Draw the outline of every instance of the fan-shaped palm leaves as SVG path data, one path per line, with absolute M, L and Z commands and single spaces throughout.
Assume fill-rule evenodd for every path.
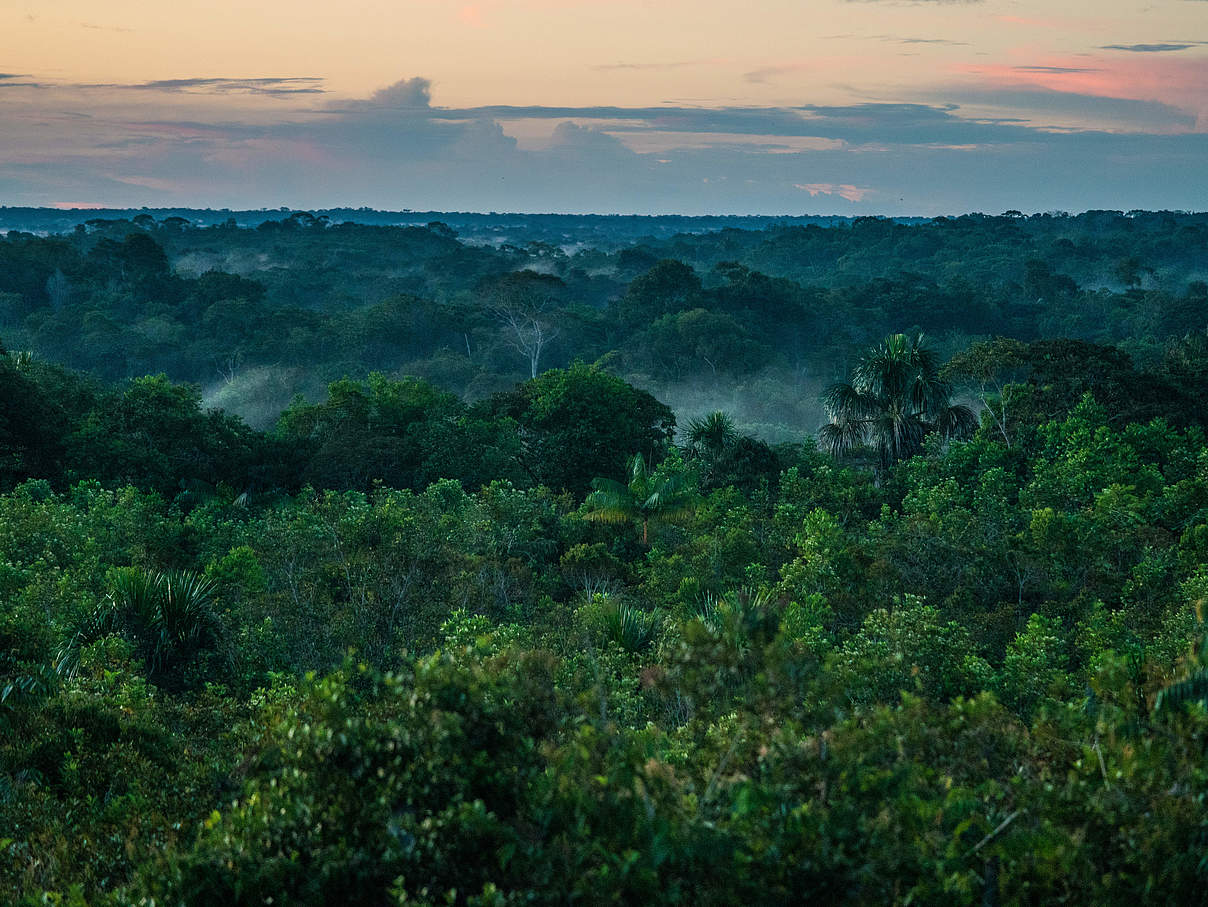
M 641 526 L 641 541 L 644 546 L 649 546 L 649 528 L 652 521 L 674 522 L 692 513 L 693 495 L 681 473 L 663 474 L 650 470 L 641 454 L 636 454 L 629 463 L 630 477 L 627 483 L 605 478 L 596 478 L 592 483 L 593 490 L 585 500 L 583 518 L 592 521 L 617 524 L 632 522 Z
M 744 588 L 721 595 L 707 594 L 698 601 L 690 616 L 699 622 L 714 636 L 728 635 L 736 639 L 744 639 L 749 636 L 753 627 L 765 625 L 773 616 L 773 600 L 766 590 Z
M 723 411 L 716 411 L 704 416 L 690 420 L 687 425 L 685 449 L 692 454 L 715 458 L 738 439 L 739 435 L 730 416 Z
M 951 404 L 952 386 L 939 376 L 939 361 L 933 351 L 925 345 L 922 335 L 895 334 L 888 337 L 872 348 L 858 363 L 848 383 L 838 383 L 830 387 L 822 399 L 831 421 L 820 431 L 820 444 L 838 457 L 864 446 L 876 449 L 882 472 L 894 463 L 917 453 L 926 434 L 936 430 L 946 438 L 966 438 L 977 426 L 976 416 L 968 406 Z
M 145 662 L 149 677 L 159 680 L 168 678 L 200 652 L 217 647 L 221 634 L 221 625 L 212 606 L 213 584 L 208 579 L 186 571 L 151 572 L 132 567 L 116 570 L 109 596 L 82 623 L 78 630 L 60 649 L 56 661 L 56 669 L 62 675 L 70 676 L 78 669 L 80 653 L 84 647 L 111 633 L 120 633 L 132 642 Z

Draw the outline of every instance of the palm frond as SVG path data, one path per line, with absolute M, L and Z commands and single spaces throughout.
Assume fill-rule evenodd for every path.
M 115 570 L 108 599 L 101 603 L 57 653 L 55 667 L 60 676 L 72 676 L 78 670 L 80 653 L 86 646 L 111 633 L 121 632 L 135 644 L 151 676 L 165 672 L 175 663 L 186 661 L 201 649 L 214 648 L 221 636 L 221 624 L 211 604 L 215 585 L 205 577 L 185 571 L 155 572 L 132 567 Z
M 692 618 L 701 622 L 710 632 L 715 634 L 719 632 L 721 625 L 721 615 L 720 610 L 721 600 L 716 594 L 707 593 L 697 601 L 692 610 Z
M 853 369 L 851 382 L 832 385 L 821 398 L 832 421 L 820 431 L 820 446 L 837 456 L 843 456 L 864 445 L 877 447 L 882 469 L 919 452 L 927 432 L 937 427 L 948 438 L 966 437 L 976 429 L 977 420 L 970 409 L 951 405 L 952 384 L 941 375 L 939 358 L 922 335 L 893 334 L 874 345 Z
M 869 434 L 869 428 L 867 424 L 855 421 L 842 421 L 828 423 L 819 430 L 819 445 L 828 452 L 837 457 L 845 456 L 857 449 L 866 445 Z
M 629 462 L 629 471 L 631 480 L 645 480 L 649 474 L 649 470 L 645 459 L 641 453 L 633 454 L 633 456 Z
M 689 450 L 705 452 L 716 455 L 735 442 L 739 435 L 730 416 L 723 411 L 715 411 L 703 417 L 690 420 L 687 426 L 686 436 Z
M 585 498 L 582 516 L 586 520 L 605 523 L 624 523 L 636 517 L 638 509 L 629 486 L 615 480 L 606 478 L 596 478 L 592 483 L 594 490 Z
M 833 420 L 850 419 L 866 419 L 876 414 L 881 407 L 882 402 L 876 395 L 857 388 L 852 384 L 839 382 L 831 385 L 823 395 L 822 402 L 828 414 Z
M 78 625 L 75 631 L 57 650 L 53 663 L 54 672 L 62 678 L 72 678 L 78 670 L 80 655 L 83 649 L 94 642 L 117 631 L 118 627 L 118 616 L 111 599 L 100 602 Z
M 628 522 L 635 518 L 636 514 L 634 508 L 620 503 L 610 504 L 595 498 L 593 493 L 585 502 L 585 508 L 582 514 L 582 518 L 589 521 L 610 524 L 619 524 Z
M 183 571 L 171 571 L 156 576 L 154 584 L 158 594 L 157 609 L 147 628 L 157 637 L 154 668 L 158 669 L 174 657 L 198 647 L 208 646 L 216 640 L 218 632 L 217 618 L 211 607 L 215 586 L 209 579 L 194 573 Z
M 1208 703 L 1208 669 L 1200 668 L 1195 671 L 1186 678 L 1171 685 L 1160 691 L 1155 702 L 1155 712 L 1173 711 L 1193 702 Z
M 946 440 L 960 440 L 970 437 L 978 427 L 978 418 L 971 408 L 963 404 L 959 404 L 946 407 L 940 411 L 935 421 L 935 427 Z
M 611 601 L 602 613 L 604 633 L 608 639 L 630 653 L 636 653 L 647 647 L 653 641 L 659 622 L 658 612 L 647 612 L 623 602 Z

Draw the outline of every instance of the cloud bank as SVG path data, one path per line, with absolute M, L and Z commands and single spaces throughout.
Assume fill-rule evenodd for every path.
M 204 77 L 124 85 L 53 85 L 18 75 L 0 75 L 0 204 L 48 205 L 70 201 L 121 206 L 177 204 L 222 207 L 318 207 L 367 205 L 380 208 L 643 213 L 901 213 L 1108 208 L 1208 209 L 1208 143 L 1198 111 L 1161 101 L 1050 87 L 1049 80 L 1100 78 L 1100 66 L 1050 62 L 953 83 L 916 102 L 770 107 L 436 106 L 429 80 L 409 77 L 360 99 L 330 100 L 319 77 L 248 78 Z

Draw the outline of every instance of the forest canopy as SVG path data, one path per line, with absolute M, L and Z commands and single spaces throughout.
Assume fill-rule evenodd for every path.
M 1208 291 L 1203 283 L 1208 221 L 1203 215 L 1093 212 L 1075 217 L 968 217 L 907 224 L 877 219 L 660 236 L 568 249 L 546 242 L 467 243 L 445 224 L 394 227 L 299 217 L 201 228 L 175 218 L 95 221 L 67 235 L 8 234 L 0 253 L 0 902 L 19 904 L 292 904 L 839 903 L 1199 902 L 1204 888 L 1208 731 Z M 542 322 L 540 365 L 527 350 L 512 313 Z

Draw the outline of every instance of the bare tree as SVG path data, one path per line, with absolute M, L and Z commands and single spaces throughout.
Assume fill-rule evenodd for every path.
M 560 289 L 564 286 L 558 278 L 526 270 L 508 276 L 494 284 L 490 290 L 490 309 L 504 330 L 506 341 L 529 361 L 531 378 L 537 377 L 543 352 L 561 332 L 554 322 Z

